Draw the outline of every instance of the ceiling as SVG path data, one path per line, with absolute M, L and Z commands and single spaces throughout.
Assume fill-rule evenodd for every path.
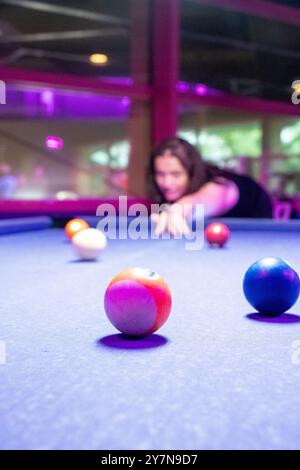
M 93 77 L 114 76 L 130 77 L 130 46 L 131 0 L 92 0 L 54 1 L 0 0 L 0 66 L 26 68 L 82 75 Z M 289 103 L 291 98 L 291 84 L 293 80 L 300 79 L 300 28 L 296 25 L 286 24 L 206 5 L 193 0 L 181 0 L 181 29 L 180 80 L 204 84 L 237 95 L 260 97 Z M 95 52 L 104 52 L 110 57 L 107 66 L 96 67 L 88 63 L 88 56 Z M 273 1 L 273 3 L 292 6 L 300 9 L 300 0 Z

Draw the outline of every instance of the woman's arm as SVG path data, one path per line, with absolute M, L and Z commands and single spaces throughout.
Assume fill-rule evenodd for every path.
M 206 217 L 220 216 L 228 211 L 235 206 L 239 198 L 239 190 L 235 183 L 231 181 L 223 179 L 219 179 L 220 183 L 208 182 L 200 189 L 194 193 L 185 196 L 180 199 L 170 206 L 168 212 L 163 212 L 160 214 L 155 214 L 153 221 L 157 224 L 155 232 L 158 236 L 166 230 L 173 235 L 180 234 L 187 234 L 189 230 L 186 220 L 192 212 L 196 204 L 203 204 Z
M 204 205 L 205 215 L 206 217 L 219 216 L 225 213 L 235 206 L 239 199 L 239 190 L 237 186 L 234 182 L 223 179 L 219 183 L 211 182 L 205 184 L 204 186 L 194 193 L 185 196 L 176 202 L 177 204 L 190 205 L 190 210 L 186 208 L 185 214 L 190 213 L 196 204 L 199 203 Z

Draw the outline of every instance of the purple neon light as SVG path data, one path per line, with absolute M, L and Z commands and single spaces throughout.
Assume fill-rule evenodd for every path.
M 45 89 L 41 91 L 41 102 L 47 105 L 53 104 L 54 94 L 53 90 Z
M 63 141 L 61 138 L 53 136 L 48 136 L 45 141 L 45 145 L 50 149 L 59 150 L 63 147 Z
M 203 84 L 199 84 L 195 85 L 195 92 L 197 95 L 201 95 L 202 96 L 208 94 L 209 90 L 207 86 Z
M 182 92 L 186 92 L 190 90 L 190 84 L 186 82 L 181 81 L 177 83 L 177 91 Z
M 122 98 L 121 102 L 123 107 L 125 108 L 130 106 L 131 102 L 130 98 L 129 98 L 125 96 L 125 97 Z

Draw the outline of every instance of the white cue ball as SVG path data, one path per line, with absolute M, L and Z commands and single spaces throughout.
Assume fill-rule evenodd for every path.
M 91 260 L 96 259 L 105 248 L 107 244 L 106 234 L 97 229 L 90 228 L 82 230 L 73 236 L 72 240 L 72 244 L 76 252 L 81 259 L 87 260 Z

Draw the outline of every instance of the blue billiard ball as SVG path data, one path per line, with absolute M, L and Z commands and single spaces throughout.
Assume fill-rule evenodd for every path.
M 243 287 L 245 296 L 249 303 L 261 314 L 275 316 L 282 314 L 291 308 L 297 300 L 300 292 L 300 281 L 297 272 L 283 260 L 279 258 L 274 258 L 270 257 L 261 259 L 251 265 L 244 276 Z

